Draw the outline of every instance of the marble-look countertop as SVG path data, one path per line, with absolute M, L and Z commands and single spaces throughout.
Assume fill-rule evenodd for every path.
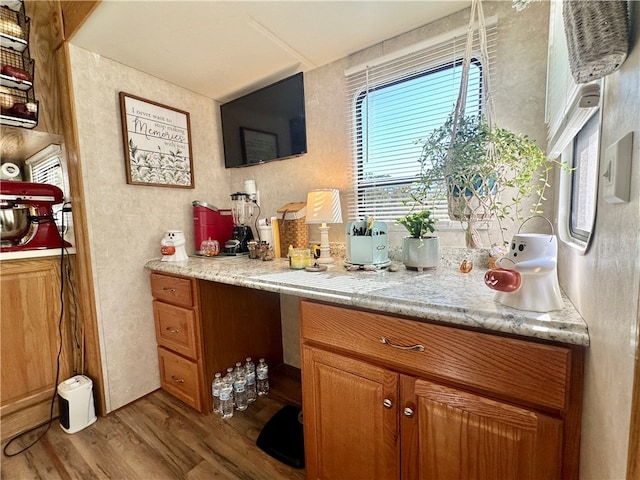
M 483 280 L 486 269 L 476 267 L 468 274 L 460 273 L 459 262 L 443 262 L 438 268 L 421 272 L 408 270 L 401 264 L 393 264 L 398 270 L 346 271 L 340 260 L 324 272 L 310 272 L 290 269 L 286 259 L 264 261 L 240 257 L 221 256 L 212 258 L 192 257 L 182 262 L 163 262 L 158 259 L 148 261 L 145 266 L 149 270 L 296 296 L 382 312 L 407 316 L 454 325 L 469 327 L 582 346 L 589 346 L 588 326 L 565 296 L 563 310 L 546 313 L 523 311 L 504 306 L 492 300 L 495 292 L 486 287 Z

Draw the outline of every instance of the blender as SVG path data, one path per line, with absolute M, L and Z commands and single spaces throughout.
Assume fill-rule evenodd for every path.
M 253 209 L 254 203 L 249 193 L 238 192 L 231 195 L 232 204 L 231 208 L 234 222 L 233 237 L 224 244 L 224 253 L 228 255 L 236 255 L 249 252 L 247 243 L 254 238 L 251 228 L 248 224 L 253 214 Z

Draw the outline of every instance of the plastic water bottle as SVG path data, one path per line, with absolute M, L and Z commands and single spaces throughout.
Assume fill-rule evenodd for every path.
M 256 368 L 257 386 L 257 393 L 260 397 L 268 394 L 269 390 L 268 369 L 268 366 L 265 362 L 265 358 L 260 358 L 258 364 Z
M 256 400 L 257 396 L 256 375 L 256 365 L 252 362 L 251 357 L 247 357 L 246 362 L 244 367 L 245 369 L 247 385 L 246 384 L 247 392 L 247 397 L 248 403 L 252 403 Z
M 246 384 L 246 379 L 245 370 L 241 363 L 242 362 L 236 362 L 236 367 L 233 373 L 235 376 L 233 384 L 233 392 L 236 410 L 241 411 L 246 410 L 248 406 L 248 402 Z
M 220 372 L 215 373 L 213 382 L 212 383 L 213 410 L 213 412 L 221 416 L 220 399 L 220 392 L 223 385 L 223 380 Z
M 233 393 L 233 382 L 231 377 L 228 372 L 223 380 L 220 392 L 220 403 L 221 417 L 227 419 L 233 416 L 234 405 L 233 407 L 234 400 Z

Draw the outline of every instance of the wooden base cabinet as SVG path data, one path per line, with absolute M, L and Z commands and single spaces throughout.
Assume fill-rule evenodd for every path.
M 398 479 L 531 480 L 578 479 L 579 428 L 582 362 L 581 350 L 486 334 L 317 303 L 301 301 L 302 377 L 307 478 L 314 480 Z M 507 387 L 515 375 L 517 386 Z
M 244 362 L 247 356 L 253 357 L 255 363 L 262 356 L 271 367 L 281 364 L 283 359 L 279 294 L 167 274 L 152 272 L 150 276 L 161 382 L 162 388 L 202 413 L 207 414 L 212 411 L 211 383 L 216 372 L 226 373 L 226 368 L 234 366 L 237 361 Z
M 57 389 L 56 379 L 60 382 L 73 374 L 73 356 L 76 351 L 72 343 L 74 333 L 71 322 L 72 303 L 68 294 L 68 287 L 65 291 L 65 309 L 61 318 L 60 290 L 61 286 L 60 259 L 55 256 L 29 259 L 2 261 L 0 280 L 1 317 L 0 342 L 1 385 L 0 416 L 0 432 L 3 440 L 37 425 L 49 419 L 51 410 L 51 402 Z M 59 374 L 56 378 L 58 355 L 61 346 Z

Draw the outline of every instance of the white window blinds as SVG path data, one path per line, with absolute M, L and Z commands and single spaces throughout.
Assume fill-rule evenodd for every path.
M 353 189 L 350 196 L 348 213 L 350 219 L 360 219 L 369 215 L 379 220 L 394 221 L 409 211 L 410 194 L 420 171 L 421 139 L 426 138 L 432 130 L 442 125 L 454 109 L 458 94 L 467 33 L 465 27 L 346 71 L 347 101 L 351 130 Z M 487 68 L 479 62 L 479 53 L 471 63 L 466 113 L 481 112 L 483 100 L 480 82 Z M 497 20 L 493 17 L 486 20 L 490 69 L 495 63 Z M 440 221 L 449 221 L 445 199 L 434 199 L 434 212 Z M 479 39 L 477 33 L 474 40 L 474 52 L 479 52 Z
M 28 167 L 30 174 L 30 181 L 36 183 L 44 183 L 54 185 L 66 192 L 64 181 L 62 162 L 62 151 L 60 145 L 50 145 L 30 158 L 25 162 Z

